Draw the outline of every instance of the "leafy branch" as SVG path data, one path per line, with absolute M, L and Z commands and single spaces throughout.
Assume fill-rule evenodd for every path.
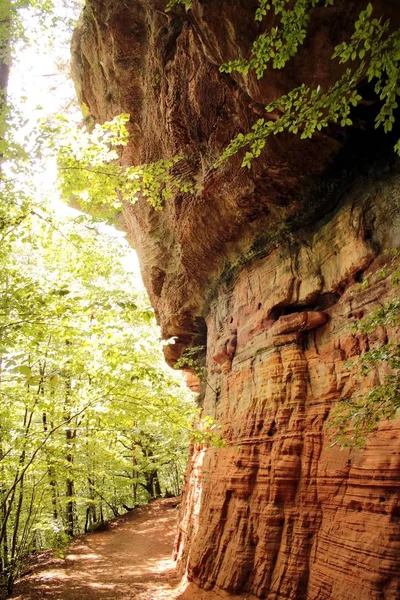
M 221 72 L 231 73 L 237 71 L 245 75 L 250 71 L 254 71 L 258 79 L 262 78 L 270 62 L 273 69 L 283 69 L 288 61 L 295 55 L 307 36 L 307 30 L 312 11 L 319 3 L 328 6 L 333 5 L 334 0 L 298 0 L 294 3 L 290 0 L 260 0 L 255 15 L 255 20 L 262 21 L 264 17 L 271 13 L 280 18 L 280 23 L 276 26 L 258 36 L 252 47 L 250 59 L 241 59 L 228 62 L 220 67 Z
M 385 133 L 391 131 L 395 120 L 394 112 L 398 107 L 397 97 L 400 93 L 400 31 L 389 32 L 389 20 L 382 23 L 381 19 L 372 18 L 373 8 L 370 2 L 364 11 L 360 13 L 350 40 L 342 43 L 336 47 L 332 58 L 338 58 L 341 64 L 351 61 L 357 65 L 347 69 L 342 76 L 329 89 L 324 90 L 319 86 L 313 89 L 304 84 L 266 106 L 265 110 L 272 116 L 259 119 L 248 134 L 238 134 L 230 143 L 216 164 L 216 168 L 244 147 L 250 146 L 243 159 L 242 166 L 250 168 L 252 160 L 258 157 L 265 146 L 268 136 L 286 131 L 295 134 L 299 133 L 301 138 L 311 138 L 316 131 L 320 131 L 332 123 L 339 123 L 342 127 L 353 124 L 350 115 L 351 109 L 355 107 L 363 100 L 357 90 L 361 81 L 375 82 L 374 90 L 381 103 L 381 108 L 375 120 L 375 127 L 383 126 Z M 263 55 L 262 68 L 252 59 L 245 63 L 237 62 L 238 70 L 247 73 L 249 69 L 255 68 L 258 76 L 262 76 L 267 64 L 276 54 L 267 43 L 268 54 Z M 293 54 L 291 50 L 279 58 L 274 68 L 281 68 Z M 221 68 L 232 72 L 235 63 L 229 63 Z M 395 144 L 395 151 L 400 154 L 400 141 Z M 274 118 L 277 112 L 279 118 Z
M 126 125 L 131 117 L 127 114 L 122 114 L 101 125 L 97 124 L 90 132 L 86 127 L 75 127 L 66 118 L 59 116 L 52 123 L 43 123 L 41 138 L 38 145 L 41 152 L 43 146 L 56 153 L 60 175 L 60 190 L 63 197 L 70 202 L 77 201 L 83 209 L 96 212 L 101 209 L 109 216 L 121 210 L 123 201 L 134 203 L 138 198 L 143 197 L 157 210 L 161 209 L 165 202 L 177 192 L 194 192 L 194 184 L 173 175 L 173 168 L 182 158 L 178 156 L 135 167 L 121 166 L 118 162 L 119 156 L 117 148 L 125 146 L 128 140 L 128 133 Z

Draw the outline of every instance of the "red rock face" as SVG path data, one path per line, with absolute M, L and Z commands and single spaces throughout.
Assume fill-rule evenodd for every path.
M 198 447 L 193 454 L 186 485 L 177 555 L 182 571 L 186 571 L 190 580 L 205 589 L 252 593 L 256 598 L 279 599 L 336 600 L 395 599 L 400 597 L 399 479 L 400 471 L 400 421 L 381 422 L 363 450 L 332 447 L 332 431 L 327 427 L 333 408 L 339 399 L 362 393 L 379 382 L 383 374 L 376 372 L 363 379 L 356 368 L 345 364 L 365 350 L 399 338 L 399 331 L 377 330 L 368 336 L 355 334 L 350 325 L 380 303 L 399 294 L 391 283 L 391 269 L 382 269 L 389 255 L 376 256 L 376 241 L 384 239 L 387 244 L 400 239 L 398 208 L 388 206 L 396 195 L 399 199 L 399 178 L 378 184 L 375 206 L 364 205 L 369 183 L 355 188 L 348 203 L 326 223 L 292 246 L 283 245 L 265 258 L 245 266 L 232 286 L 220 290 L 208 317 L 208 384 L 203 408 L 221 423 L 228 447 L 220 449 Z M 232 330 L 238 333 L 234 354 L 215 349 L 231 347 Z M 372 222 L 376 226 L 371 239 L 365 239 L 365 231 Z
M 365 378 L 345 363 L 366 350 L 399 338 L 399 330 L 376 330 L 367 336 L 354 333 L 351 324 L 399 292 L 391 283 L 392 264 L 384 249 L 400 247 L 400 184 L 394 165 L 382 158 L 379 167 L 367 164 L 356 178 L 348 172 L 370 138 L 364 136 L 351 154 L 352 133 L 333 129 L 306 142 L 290 136 L 275 136 L 251 170 L 240 169 L 241 157 L 235 157 L 216 172 L 211 166 L 235 133 L 247 131 L 269 102 L 300 83 L 330 85 L 342 68 L 329 58 L 335 45 L 348 36 L 355 18 L 366 3 L 337 0 L 334 9 L 318 9 L 314 14 L 307 43 L 285 70 L 269 72 L 262 80 L 219 74 L 219 64 L 246 54 L 258 30 L 253 18 L 256 0 L 193 1 L 193 11 L 164 14 L 162 1 L 87 0 L 83 20 L 74 42 L 75 70 L 82 98 L 96 119 L 102 121 L 124 111 L 131 114 L 131 139 L 121 159 L 127 165 L 178 154 L 186 158 L 177 165 L 181 174 L 191 174 L 199 184 L 196 195 L 179 194 L 158 213 L 141 200 L 124 211 L 125 226 L 139 253 L 143 277 L 165 338 L 175 336 L 176 343 L 167 347 L 167 359 L 173 364 L 186 347 L 205 345 L 208 377 L 204 397 L 204 411 L 218 419 L 228 446 L 221 449 L 197 447 L 193 450 L 187 476 L 176 553 L 180 569 L 197 588 L 214 591 L 216 597 L 262 598 L 272 600 L 394 600 L 400 598 L 400 421 L 381 422 L 363 450 L 331 449 L 330 416 L 339 399 L 360 395 L 383 379 L 383 368 Z M 397 0 L 375 2 L 376 11 L 391 17 L 394 25 L 400 17 Z M 197 389 L 197 379 L 189 377 L 188 384 Z
M 164 11 L 166 0 L 146 0 L 122 1 L 88 0 L 73 45 L 75 79 L 82 99 L 96 120 L 103 121 L 123 112 L 131 115 L 129 143 L 122 156 L 124 164 L 138 164 L 177 155 L 185 157 L 176 167 L 176 174 L 193 178 L 198 184 L 197 194 L 179 194 L 159 212 L 153 211 L 147 203 L 140 201 L 133 207 L 127 206 L 124 215 L 125 225 L 138 251 L 143 277 L 165 338 L 176 337 L 176 344 L 166 347 L 167 360 L 173 364 L 185 347 L 196 342 L 198 318 L 207 315 L 210 297 L 218 287 L 223 273 L 248 259 L 265 246 L 289 220 L 304 224 L 313 220 L 335 202 L 331 192 L 337 183 L 337 174 L 347 167 L 347 162 L 327 176 L 326 171 L 342 148 L 347 134 L 334 128 L 307 141 L 292 135 L 271 136 L 267 148 L 250 170 L 240 168 L 242 155 L 234 157 L 216 171 L 213 165 L 231 139 L 239 132 L 245 133 L 264 113 L 264 105 L 302 83 L 326 86 L 336 80 L 344 67 L 331 58 L 334 47 L 353 31 L 355 20 L 365 1 L 336 0 L 334 9 L 319 9 L 314 12 L 307 43 L 285 69 L 278 71 L 269 70 L 263 79 L 221 74 L 218 67 L 224 62 L 247 55 L 260 26 L 254 20 L 255 0 L 193 1 L 193 9 L 187 13 L 182 8 L 166 15 Z M 396 0 L 380 0 L 375 3 L 377 12 L 390 16 L 394 27 L 400 18 Z

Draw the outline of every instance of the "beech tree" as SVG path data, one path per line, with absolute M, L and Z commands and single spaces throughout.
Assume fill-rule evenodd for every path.
M 160 495 L 180 492 L 193 420 L 197 413 L 192 396 L 181 377 L 165 365 L 153 312 L 142 289 L 138 289 L 132 273 L 126 270 L 129 251 L 126 243 L 99 224 L 99 219 L 78 215 L 63 218 L 55 214 L 41 191 L 37 175 L 48 156 L 46 127 L 28 131 L 26 140 L 15 134 L 25 128 L 25 118 L 5 95 L 3 89 L 1 123 L 0 222 L 0 583 L 10 591 L 27 555 L 51 546 L 62 556 L 71 536 L 98 526 L 108 519 Z M 50 2 L 7 3 L 10 10 L 0 24 L 1 33 L 7 53 L 2 55 L 8 69 L 17 38 L 22 36 L 20 10 L 31 7 L 51 19 Z
M 53 545 L 62 547 L 67 537 L 86 530 L 127 509 L 167 492 L 179 493 L 192 421 L 196 412 L 189 392 L 181 379 L 164 364 L 152 311 L 143 294 L 139 292 L 120 262 L 126 252 L 121 242 L 102 232 L 86 217 L 62 221 L 52 216 L 51 223 L 32 217 L 19 225 L 19 236 L 12 242 L 0 275 L 0 336 L 1 354 L 0 417 L 1 525 L 2 571 L 7 575 L 9 587 L 20 566 L 20 559 L 30 551 Z

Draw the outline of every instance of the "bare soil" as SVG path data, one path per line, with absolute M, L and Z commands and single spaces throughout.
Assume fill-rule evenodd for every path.
M 50 598 L 54 600 L 168 600 L 179 597 L 174 590 L 178 583 L 175 574 L 175 566 L 171 556 L 175 536 L 178 512 L 176 498 L 158 501 L 137 509 L 109 523 L 107 530 L 78 537 L 70 546 L 66 559 L 57 559 L 50 552 L 44 553 L 34 559 L 30 572 L 16 582 L 12 598 L 16 600 L 34 600 Z
M 65 559 L 58 559 L 49 551 L 32 558 L 28 573 L 16 582 L 12 599 L 17 600 L 37 600 L 41 599 L 62 600 L 256 600 L 254 596 L 246 595 L 236 596 L 215 588 L 211 591 L 202 590 L 186 580 L 179 581 L 176 576 L 172 553 L 178 518 L 177 499 L 164 499 L 137 509 L 108 523 L 106 530 L 77 537 L 70 546 Z

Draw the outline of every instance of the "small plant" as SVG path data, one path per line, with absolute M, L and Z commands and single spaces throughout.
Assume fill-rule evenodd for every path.
M 68 549 L 71 538 L 61 529 L 56 531 L 55 530 L 51 546 L 56 557 L 61 559 L 65 559 L 67 554 Z
M 188 10 L 191 8 L 192 4 L 192 0 L 170 0 L 167 5 L 166 7 L 166 11 L 170 11 L 173 7 L 179 4 L 183 4 L 186 10 Z
M 221 437 L 220 432 L 222 428 L 212 416 L 208 415 L 201 419 L 197 425 L 196 429 L 194 429 L 192 438 L 195 443 L 206 444 L 218 449 L 228 446 L 225 439 Z
M 194 346 L 185 350 L 182 355 L 178 360 L 174 366 L 178 369 L 188 369 L 196 374 L 199 379 L 204 380 L 206 373 L 206 368 L 204 358 L 206 349 L 204 345 Z

